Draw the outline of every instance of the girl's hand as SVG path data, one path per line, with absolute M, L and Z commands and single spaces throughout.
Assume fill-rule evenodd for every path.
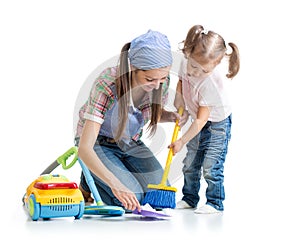
M 128 189 L 123 185 L 119 185 L 119 186 L 115 188 L 111 188 L 113 193 L 119 201 L 123 204 L 124 208 L 132 211 L 136 209 L 140 212 L 141 211 L 141 207 L 139 202 L 136 197 L 135 194 Z
M 168 148 L 172 148 L 173 154 L 173 156 L 175 156 L 177 152 L 178 153 L 183 148 L 184 144 L 181 138 L 180 139 L 172 143 L 168 146 Z

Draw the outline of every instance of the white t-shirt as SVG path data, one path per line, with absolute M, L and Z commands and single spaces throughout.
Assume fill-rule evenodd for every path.
M 200 80 L 194 77 L 189 77 L 187 74 L 187 59 L 183 58 L 182 62 L 180 67 L 179 76 L 182 80 L 182 91 L 184 100 L 188 111 L 193 119 L 196 119 L 199 106 L 206 106 L 210 108 L 210 114 L 208 120 L 213 122 L 217 122 L 221 121 L 225 119 L 230 115 L 232 110 L 231 105 L 229 99 L 229 94 L 230 82 L 232 81 L 225 76 L 228 72 L 228 60 L 225 56 L 219 65 L 218 64 L 210 75 L 204 79 Z

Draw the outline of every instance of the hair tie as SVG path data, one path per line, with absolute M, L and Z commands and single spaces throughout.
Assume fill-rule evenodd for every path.
M 202 30 L 201 30 L 200 34 L 204 34 L 207 35 L 209 31 L 210 30 L 204 29 Z
M 225 43 L 226 53 L 226 54 L 230 55 L 232 52 L 232 47 L 227 43 Z

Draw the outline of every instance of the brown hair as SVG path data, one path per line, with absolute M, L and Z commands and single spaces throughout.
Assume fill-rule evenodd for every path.
M 119 58 L 118 71 L 116 82 L 117 95 L 118 99 L 118 103 L 119 107 L 118 108 L 119 126 L 115 137 L 114 137 L 116 141 L 120 140 L 126 126 L 128 116 L 128 112 L 130 100 L 130 96 L 129 92 L 131 88 L 131 72 L 129 67 L 128 52 L 130 48 L 131 42 L 125 44 L 121 50 L 121 53 Z M 159 88 L 153 90 L 151 105 L 151 120 L 147 128 L 150 132 L 150 137 L 154 134 L 157 128 L 157 124 L 160 119 L 162 111 L 162 83 Z M 145 71 L 143 70 L 135 70 L 138 71 Z
M 229 65 L 227 77 L 232 78 L 237 75 L 240 67 L 240 62 L 239 51 L 236 45 L 231 42 L 227 44 L 232 48 L 232 52 L 230 54 L 226 53 L 227 49 L 224 39 L 218 34 L 212 31 L 205 31 L 202 25 L 194 25 L 188 32 L 185 40 L 183 41 L 184 45 L 182 49 L 181 49 L 183 53 L 186 57 L 192 55 L 200 55 L 208 61 L 212 61 L 216 63 L 220 62 L 224 56 L 229 56 Z

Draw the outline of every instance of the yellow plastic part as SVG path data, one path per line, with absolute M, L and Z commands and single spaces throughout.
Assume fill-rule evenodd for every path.
M 156 185 L 152 184 L 148 184 L 147 188 L 148 187 L 150 189 L 154 189 L 163 190 L 176 192 L 178 190 L 174 187 L 168 186 L 161 184 Z
M 176 192 L 178 190 L 174 187 L 171 187 L 166 185 L 169 173 L 173 155 L 173 150 L 174 149 L 170 148 L 168 154 L 166 163 L 162 179 L 160 184 L 156 185 L 152 184 L 148 184 L 148 186 L 146 187 L 153 189 L 158 189 L 163 190 L 172 191 Z M 178 124 L 178 120 L 176 120 L 176 122 L 172 137 L 171 143 L 175 142 L 177 138 L 180 127 Z M 178 111 L 179 114 L 182 115 L 184 110 L 183 107 L 180 107 Z

